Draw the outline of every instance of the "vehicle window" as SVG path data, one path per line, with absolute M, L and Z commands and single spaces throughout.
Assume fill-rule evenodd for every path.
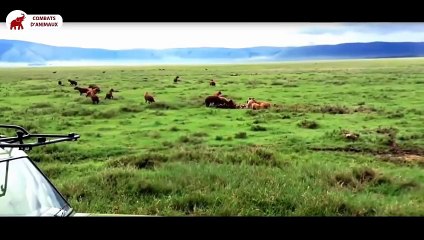
M 38 216 L 42 215 L 53 208 L 61 209 L 62 207 L 67 206 L 67 203 L 35 166 L 31 162 L 28 158 L 21 158 L 13 160 L 5 161 L 0 162 L 0 216 Z

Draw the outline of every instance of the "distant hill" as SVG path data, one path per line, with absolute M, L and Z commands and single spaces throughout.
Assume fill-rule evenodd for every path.
M 69 47 L 60 47 L 22 41 L 8 40 L 0 40 L 0 63 L 25 63 L 33 65 L 42 65 L 54 61 L 66 62 L 67 61 L 76 61 L 123 62 L 127 61 L 134 62 L 153 62 L 157 63 L 166 62 L 192 62 L 199 61 L 219 63 L 229 61 L 279 61 L 302 60 L 351 59 L 366 58 L 420 57 L 424 56 L 424 42 L 382 42 L 360 43 L 349 43 L 334 45 L 321 45 L 297 47 L 263 47 L 241 48 L 188 48 L 157 50 L 149 49 L 115 50 L 81 48 Z

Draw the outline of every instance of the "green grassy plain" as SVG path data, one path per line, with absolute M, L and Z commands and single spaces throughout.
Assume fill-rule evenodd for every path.
M 244 65 L 172 66 L 7 68 L 0 69 L 0 122 L 6 124 L 19 124 L 34 132 L 53 133 L 75 132 L 81 135 L 80 141 L 55 144 L 34 149 L 29 154 L 50 178 L 78 212 L 163 215 L 266 216 L 349 216 L 424 215 L 424 114 L 424 59 L 386 59 Z M 269 110 L 223 109 L 205 108 L 204 99 L 218 90 L 238 103 L 245 103 L 249 96 L 276 104 Z M 93 105 L 89 98 L 80 95 L 68 84 L 67 79 L 76 79 L 80 86 L 86 87 L 90 84 L 97 84 L 102 88 L 100 105 Z M 341 133 L 345 130 L 360 134 L 356 142 L 345 139 Z M 154 95 L 157 103 L 149 105 L 144 102 L 143 94 L 147 91 Z M 105 100 L 104 96 L 111 87 L 118 91 L 114 100 Z M 217 80 L 217 87 L 209 87 L 209 79 Z M 182 80 L 177 85 L 172 82 L 178 74 Z M 58 86 L 57 80 L 64 82 L 65 86 Z M 390 146 L 394 141 L 397 152 Z

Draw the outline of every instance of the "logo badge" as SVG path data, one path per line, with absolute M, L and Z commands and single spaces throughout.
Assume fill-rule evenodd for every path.
M 36 14 L 27 14 L 21 10 L 14 10 L 8 14 L 7 19 L 6 17 L 6 22 L 8 29 L 13 30 L 25 30 L 45 29 L 49 29 L 60 28 L 63 24 L 63 20 L 61 16 L 56 14 L 46 14 L 42 15 Z

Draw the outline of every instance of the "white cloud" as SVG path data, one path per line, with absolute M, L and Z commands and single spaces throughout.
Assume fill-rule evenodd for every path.
M 369 31 L 360 31 L 356 28 L 349 29 L 349 24 L 345 26 L 340 23 L 70 23 L 65 22 L 62 28 L 56 29 L 44 29 L 29 31 L 12 31 L 6 28 L 6 24 L 0 24 L 0 39 L 6 39 L 21 40 L 41 43 L 58 46 L 70 46 L 90 48 L 120 49 L 149 48 L 159 49 L 164 48 L 199 47 L 223 47 L 236 48 L 258 46 L 302 46 L 314 44 L 335 44 L 347 42 L 398 41 L 424 41 L 424 31 L 404 31 L 400 30 L 385 34 Z M 319 29 L 320 33 L 307 33 L 313 28 Z M 346 31 L 333 32 L 332 30 L 346 27 Z

